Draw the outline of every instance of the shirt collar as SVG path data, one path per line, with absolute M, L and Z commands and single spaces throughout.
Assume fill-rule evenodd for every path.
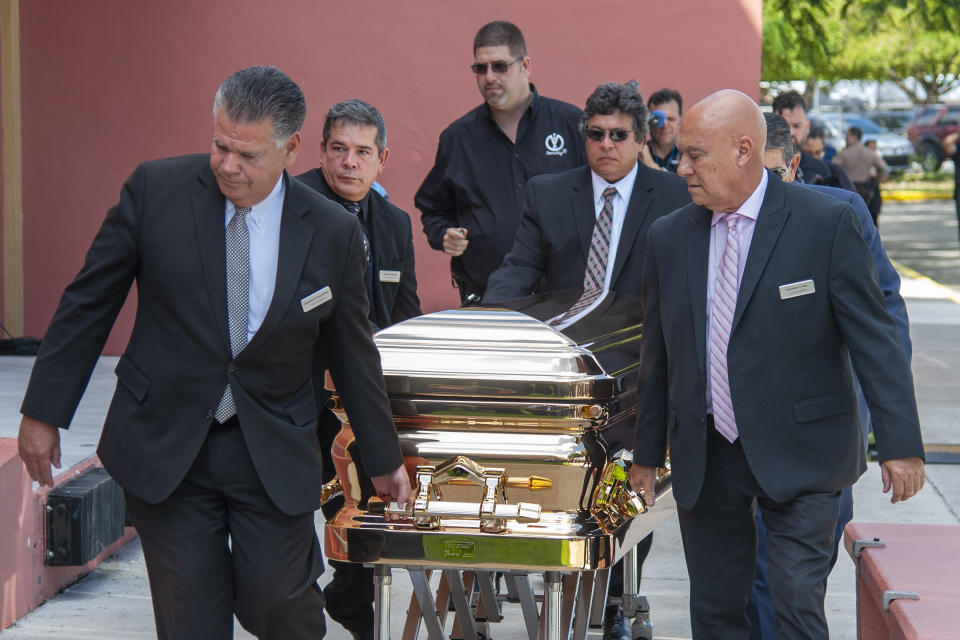
M 750 218 L 755 222 L 758 217 L 768 183 L 768 173 L 765 169 L 762 173 L 760 182 L 748 199 L 739 207 L 736 213 L 743 216 Z M 725 212 L 720 212 L 714 211 L 712 213 L 711 226 L 716 225 Z
M 273 212 L 282 210 L 282 203 L 285 192 L 284 173 L 283 173 L 270 193 L 265 199 L 254 205 L 251 210 L 247 215 L 259 227 L 263 225 L 265 218 Z M 235 212 L 236 207 L 231 201 L 227 200 L 227 220 L 230 220 Z
M 610 183 L 606 180 L 598 175 L 591 169 L 591 174 L 594 200 L 595 204 L 600 205 L 603 200 L 602 194 L 607 187 L 612 186 L 616 188 L 619 196 L 626 202 L 629 202 L 638 171 L 639 160 L 626 175 L 615 183 Z
M 343 206 L 348 202 L 355 202 L 360 205 L 361 210 L 361 214 L 365 219 L 369 209 L 368 205 L 372 188 L 367 192 L 361 200 L 357 201 L 349 201 L 343 198 L 327 185 L 331 198 Z

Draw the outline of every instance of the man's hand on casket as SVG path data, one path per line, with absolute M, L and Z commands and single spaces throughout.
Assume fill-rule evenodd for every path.
M 640 494 L 646 506 L 651 508 L 655 503 L 655 483 L 657 476 L 658 467 L 635 465 L 631 465 L 629 472 L 629 483 L 634 492 Z
M 401 508 L 405 507 L 410 497 L 411 489 L 408 476 L 404 466 L 401 465 L 391 473 L 385 475 L 377 476 L 371 478 L 373 484 L 379 496 L 383 498 L 389 503 L 390 499 L 396 501 Z M 391 519 L 396 520 L 400 518 L 400 514 L 391 514 Z

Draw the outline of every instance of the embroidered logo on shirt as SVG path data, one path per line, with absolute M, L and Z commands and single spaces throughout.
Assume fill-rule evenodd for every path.
M 546 136 L 545 141 L 546 155 L 551 156 L 560 156 L 565 155 L 567 151 L 564 138 L 561 134 L 555 132 Z

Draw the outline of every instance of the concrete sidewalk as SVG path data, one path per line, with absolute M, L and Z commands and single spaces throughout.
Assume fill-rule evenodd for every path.
M 155 637 L 148 586 L 139 545 L 135 540 L 98 569 L 1 633 L 3 640 L 55 638 L 59 640 L 112 639 L 132 640 Z M 925 439 L 929 443 L 960 445 L 960 332 L 960 306 L 946 293 L 919 276 L 904 279 L 903 292 L 908 301 L 914 345 L 913 367 Z M 855 487 L 855 520 L 865 522 L 897 522 L 927 524 L 960 524 L 960 464 L 928 464 L 928 485 L 918 496 L 906 503 L 892 505 L 882 492 L 879 468 L 873 463 Z M 688 586 L 677 521 L 673 516 L 656 531 L 652 553 L 645 564 L 641 590 L 650 600 L 656 638 L 668 639 L 691 637 L 686 603 Z M 92 454 L 115 381 L 112 371 L 116 358 L 101 359 L 72 429 L 63 436 L 64 468 Z M 843 550 L 829 581 L 826 605 L 832 639 L 855 640 L 856 636 L 854 565 Z M 0 437 L 15 437 L 19 420 L 18 407 L 33 359 L 10 357 L 0 359 Z M 392 636 L 399 638 L 412 590 L 408 579 L 402 571 L 394 571 Z M 505 621 L 491 628 L 494 637 L 511 640 L 526 637 L 517 604 L 504 606 Z M 348 640 L 351 636 L 331 621 L 329 639 Z M 237 625 L 236 638 L 251 638 Z

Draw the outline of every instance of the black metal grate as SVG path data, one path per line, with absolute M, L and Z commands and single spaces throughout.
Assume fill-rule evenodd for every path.
M 125 520 L 125 500 L 120 486 L 101 468 L 96 468 L 69 482 L 54 489 L 47 495 L 46 508 L 46 564 L 56 566 L 73 566 L 86 564 L 123 535 Z

